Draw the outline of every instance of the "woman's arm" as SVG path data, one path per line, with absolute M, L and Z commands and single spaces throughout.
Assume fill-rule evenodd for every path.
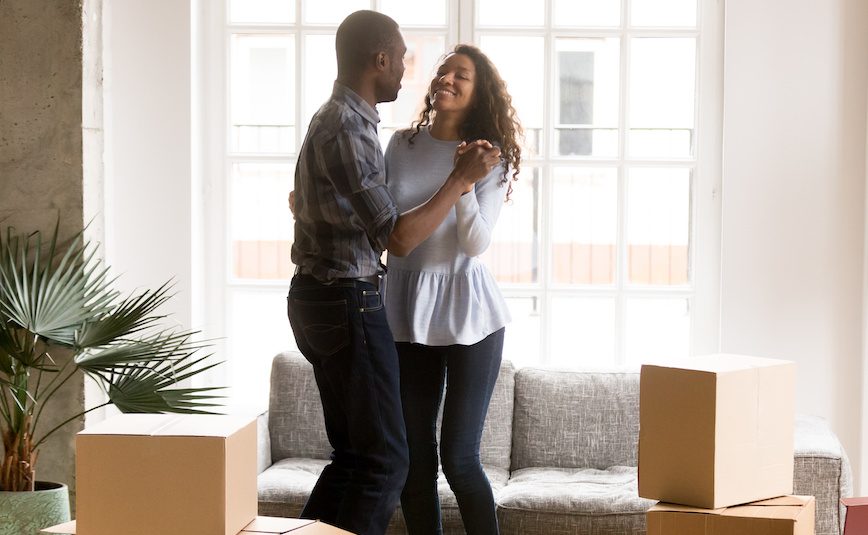
M 487 250 L 491 242 L 492 235 L 508 190 L 508 184 L 501 184 L 503 176 L 503 165 L 497 165 L 485 178 L 476 184 L 474 190 L 463 196 L 456 204 L 456 212 L 458 239 L 459 246 L 463 253 L 472 257 L 478 256 Z

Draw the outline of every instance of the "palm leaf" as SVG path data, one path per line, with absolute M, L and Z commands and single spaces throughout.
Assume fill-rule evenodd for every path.
M 74 236 L 57 265 L 52 266 L 52 257 L 56 251 L 57 228 L 48 247 L 43 246 L 41 232 L 25 236 L 13 236 L 10 230 L 5 242 L 0 241 L 0 311 L 18 325 L 45 338 L 67 345 L 73 345 L 76 330 L 84 323 L 109 312 L 107 307 L 118 293 L 107 290 L 106 270 L 98 271 L 95 265 L 95 249 L 83 243 L 82 232 Z
M 156 290 L 144 292 L 136 296 L 130 296 L 112 308 L 111 312 L 100 317 L 94 321 L 86 322 L 76 334 L 75 345 L 81 348 L 99 347 L 107 344 L 119 338 L 126 337 L 139 332 L 153 325 L 164 317 L 151 314 L 171 296 L 167 293 L 172 285 L 168 282 Z
M 167 362 L 184 358 L 208 345 L 204 342 L 191 342 L 191 336 L 196 333 L 186 331 L 178 333 L 170 331 L 162 331 L 148 337 L 137 340 L 119 340 L 101 349 L 84 351 L 75 357 L 75 362 L 77 366 L 86 371 L 108 371 L 150 361 L 163 361 Z

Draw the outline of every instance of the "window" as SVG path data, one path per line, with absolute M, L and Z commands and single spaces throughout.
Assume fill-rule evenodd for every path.
M 285 314 L 285 294 L 294 268 L 289 259 L 293 228 L 286 199 L 292 185 L 295 161 L 311 115 L 329 95 L 335 74 L 333 39 L 337 26 L 346 14 L 362 8 L 381 10 L 399 21 L 408 47 L 403 88 L 397 102 L 379 105 L 381 141 L 416 118 L 436 62 L 455 42 L 475 42 L 490 56 L 507 82 L 526 134 L 522 171 L 511 202 L 502 212 L 491 248 L 482 256 L 499 281 L 514 317 L 507 329 L 505 356 L 520 366 L 536 364 L 566 367 L 631 367 L 649 359 L 712 351 L 717 347 L 716 312 L 720 104 L 720 7 L 710 0 L 424 0 L 344 0 L 326 3 L 313 0 L 230 0 L 212 16 L 216 48 L 227 53 L 210 61 L 225 83 L 209 96 L 223 122 L 212 151 L 226 165 L 212 173 L 214 194 L 210 217 L 211 260 L 225 269 L 210 270 L 214 333 L 224 336 L 225 369 L 236 399 L 261 396 L 273 354 L 295 346 Z

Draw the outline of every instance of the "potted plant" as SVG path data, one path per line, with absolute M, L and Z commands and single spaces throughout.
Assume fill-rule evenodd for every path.
M 177 384 L 217 365 L 206 361 L 210 355 L 199 354 L 207 345 L 193 340 L 194 332 L 162 329 L 157 309 L 169 298 L 170 284 L 124 297 L 114 290 L 106 268 L 96 259 L 95 247 L 85 241 L 81 232 L 64 244 L 58 244 L 59 224 L 48 241 L 40 231 L 22 235 L 10 227 L 0 232 L 0 416 L 0 430 L 4 453 L 0 467 L 0 517 L 22 507 L 23 499 L 37 489 L 36 471 L 39 449 L 59 429 L 91 411 L 112 404 L 123 412 L 206 412 L 214 405 L 215 387 L 191 388 Z M 64 383 L 83 372 L 103 388 L 107 401 L 85 409 L 61 404 L 55 396 Z M 15 516 L 33 522 L 46 522 L 41 527 L 69 519 L 68 499 L 62 486 L 67 518 L 27 519 L 28 513 L 16 510 Z M 49 412 L 60 424 L 50 428 L 39 427 Z M 9 518 L 0 518 L 0 525 L 8 525 Z M 3 498 L 13 501 L 4 506 Z M 0 533 L 18 533 L 0 529 Z

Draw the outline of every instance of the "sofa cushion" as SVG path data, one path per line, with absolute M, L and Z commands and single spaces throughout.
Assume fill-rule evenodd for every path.
M 639 373 L 582 373 L 523 368 L 515 374 L 515 395 L 512 470 L 544 466 L 560 468 L 587 468 L 606 469 L 611 466 L 637 466 L 637 454 L 639 415 Z
M 272 363 L 268 421 L 271 444 L 271 456 L 273 462 L 288 458 L 329 459 L 331 449 L 325 431 L 321 401 L 311 365 L 298 352 L 285 352 L 276 356 Z
M 291 458 L 328 459 L 332 450 L 325 431 L 321 402 L 312 367 L 299 352 L 284 352 L 273 358 L 268 419 L 272 461 Z M 512 438 L 513 397 L 515 369 L 509 361 L 504 361 L 499 372 L 483 431 L 480 454 L 483 464 L 508 470 L 510 465 Z
M 592 534 L 615 533 L 636 533 L 645 529 L 645 511 L 657 502 L 638 497 L 637 490 L 637 469 L 633 467 L 614 466 L 605 470 L 566 468 L 525 468 L 513 472 L 508 484 L 497 496 L 498 517 L 502 534 L 512 533 L 525 535 L 540 534 L 550 535 L 584 533 Z
M 503 361 L 492 395 L 482 434 L 480 450 L 480 459 L 484 466 L 500 468 L 504 471 L 508 471 L 511 465 L 514 399 L 514 383 L 515 369 L 511 362 Z
M 321 472 L 328 461 L 320 459 L 293 458 L 279 461 L 267 469 L 258 476 L 258 492 L 259 514 L 265 516 L 298 517 Z M 438 481 L 438 488 L 441 504 L 444 533 L 463 533 L 463 526 L 455 497 L 441 470 Z M 483 468 L 490 482 L 495 496 L 499 494 L 506 485 L 510 474 L 504 469 L 487 466 Z M 388 534 L 406 534 L 406 525 L 399 508 L 391 522 Z

